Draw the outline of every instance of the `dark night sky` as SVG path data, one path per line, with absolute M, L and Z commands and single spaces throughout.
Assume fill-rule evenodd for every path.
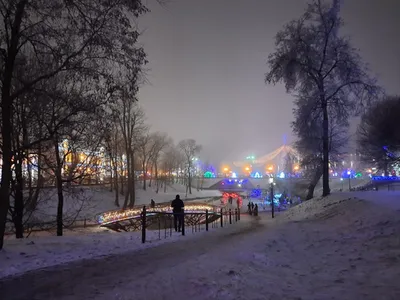
M 152 12 L 141 18 L 138 26 L 144 31 L 141 40 L 148 54 L 149 62 L 148 79 L 150 83 L 142 88 L 139 97 L 153 130 L 167 132 L 176 142 L 185 138 L 193 138 L 203 145 L 202 158 L 214 161 L 241 159 L 250 154 L 263 155 L 282 145 L 284 135 L 288 135 L 288 142 L 293 141 L 290 125 L 292 118 L 292 96 L 287 94 L 283 86 L 265 86 L 264 73 L 268 70 L 265 63 L 268 54 L 274 50 L 274 37 L 284 24 L 302 13 L 306 6 L 306 0 L 170 0 L 166 7 L 157 6 L 154 0 L 148 0 Z M 400 39 L 399 35 L 400 21 L 398 14 L 400 10 L 400 0 L 348 0 L 342 2 L 342 16 L 346 24 L 344 31 L 351 36 L 355 47 L 359 48 L 365 61 L 389 94 L 400 94 Z

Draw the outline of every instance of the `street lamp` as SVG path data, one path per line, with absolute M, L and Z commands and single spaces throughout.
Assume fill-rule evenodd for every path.
M 351 178 L 350 174 L 351 176 L 351 171 L 350 170 L 348 171 L 347 172 L 348 177 L 349 191 L 351 191 Z
M 271 176 L 269 179 L 270 187 L 270 192 L 271 204 L 271 208 L 272 218 L 274 218 L 274 193 L 273 188 L 274 184 L 274 180 Z

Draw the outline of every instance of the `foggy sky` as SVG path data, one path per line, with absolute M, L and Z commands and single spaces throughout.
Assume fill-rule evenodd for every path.
M 274 51 L 274 36 L 287 22 L 300 16 L 306 6 L 306 0 L 170 0 L 166 7 L 159 6 L 148 0 L 151 12 L 139 20 L 139 26 L 143 33 L 141 41 L 148 55 L 148 84 L 141 89 L 138 99 L 146 112 L 152 130 L 167 132 L 176 142 L 185 138 L 193 138 L 204 147 L 200 158 L 214 162 L 240 160 L 250 154 L 265 155 L 281 145 L 285 134 L 289 143 L 293 141 L 290 125 L 292 118 L 292 96 L 286 93 L 282 85 L 270 86 L 264 85 L 264 75 L 267 71 L 266 61 L 268 54 Z M 399 22 L 400 1 L 392 0 L 342 0 L 342 16 L 346 24 L 345 30 L 352 38 L 354 47 L 359 48 L 364 59 L 369 65 L 372 72 L 389 94 L 400 94 L 400 51 Z

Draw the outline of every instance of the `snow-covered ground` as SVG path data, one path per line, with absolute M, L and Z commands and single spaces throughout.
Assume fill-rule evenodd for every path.
M 121 252 L 111 250 L 117 242 L 110 241 L 108 250 L 103 250 L 108 242 L 88 242 L 67 246 L 71 257 L 78 253 L 93 251 L 92 256 L 116 253 L 101 260 L 78 262 L 71 266 L 28 274 L 23 277 L 5 281 L 0 287 L 7 299 L 54 299 L 175 299 L 247 299 L 336 299 L 395 300 L 400 299 L 400 237 L 399 192 L 343 192 L 334 194 L 324 199 L 316 198 L 296 206 L 272 219 L 269 214 L 260 214 L 259 218 L 244 216 L 240 223 L 204 234 L 194 235 L 190 238 L 183 237 L 178 241 L 153 247 L 137 252 Z M 10 266 L 23 269 L 24 263 L 19 263 L 22 257 L 29 256 L 29 246 L 38 245 L 37 253 L 41 253 L 40 243 L 17 248 L 7 247 L 5 252 L 0 254 L 0 266 L 5 262 Z M 58 253 L 62 252 L 63 243 L 61 239 L 54 247 L 47 246 L 46 260 L 56 264 Z M 129 239 L 122 236 L 114 238 L 128 241 L 121 243 L 121 248 L 129 246 Z M 27 289 L 15 291 L 22 282 L 29 282 Z M 88 248 L 91 243 L 99 243 L 99 247 Z M 6 261 L 4 253 L 13 253 Z M 35 259 L 27 257 L 25 263 Z
M 93 233 L 79 233 L 69 232 L 70 235 L 61 237 L 53 236 L 35 236 L 35 238 L 6 240 L 5 248 L 0 253 L 0 279 L 5 276 L 16 275 L 32 270 L 63 264 L 83 259 L 87 259 L 100 258 L 111 255 L 118 255 L 128 252 L 142 250 L 148 248 L 157 246 L 161 244 L 173 242 L 183 239 L 195 238 L 195 235 L 204 234 L 204 228 L 200 231 L 193 234 L 190 227 L 188 228 L 185 236 L 173 231 L 171 236 L 170 230 L 152 231 L 148 230 L 146 233 L 146 243 L 143 244 L 141 240 L 141 232 L 123 232 L 119 233 L 113 232 L 97 227 Z M 210 226 L 209 231 L 215 230 Z
M 64 215 L 67 224 L 69 219 L 79 219 L 77 220 L 87 219 L 89 222 L 94 220 L 95 216 L 106 211 L 118 209 L 114 202 L 115 198 L 115 193 L 104 187 L 99 186 L 95 187 L 76 187 L 64 193 Z M 185 186 L 178 184 L 168 186 L 166 193 L 161 189 L 157 194 L 154 188 L 149 188 L 145 191 L 138 186 L 136 192 L 136 205 L 149 205 L 152 198 L 156 203 L 172 201 L 178 193 L 182 199 L 187 200 L 210 197 L 209 198 L 221 196 L 221 192 L 214 190 L 206 190 L 198 191 L 194 187 L 191 194 L 186 195 L 186 190 Z M 57 208 L 57 195 L 55 189 L 43 189 L 41 193 L 41 197 L 38 203 L 38 207 L 31 217 L 31 222 L 46 221 L 48 222 L 55 221 Z M 119 201 L 122 206 L 124 200 L 124 196 L 119 195 Z

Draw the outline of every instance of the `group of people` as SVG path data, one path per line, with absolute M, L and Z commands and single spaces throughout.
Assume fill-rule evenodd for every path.
M 258 216 L 258 205 L 253 203 L 254 202 L 249 202 L 248 205 L 248 212 L 249 214 L 254 216 Z

